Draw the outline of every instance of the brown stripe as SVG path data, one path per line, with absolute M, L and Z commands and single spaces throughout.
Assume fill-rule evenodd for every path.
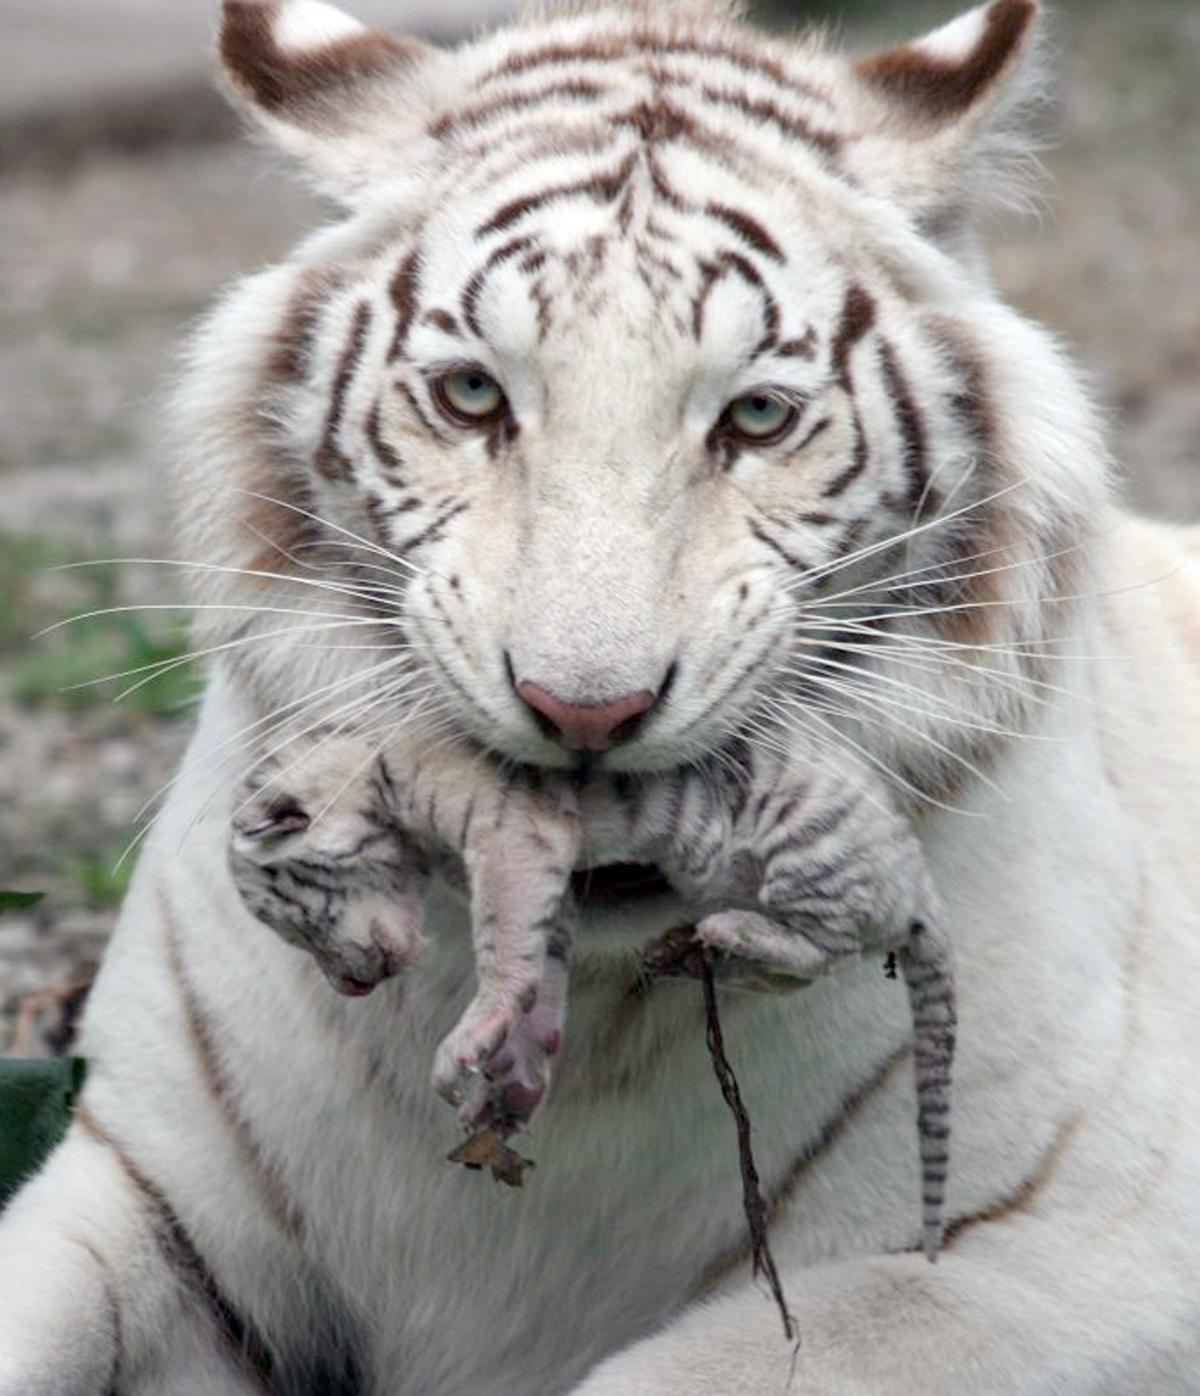
M 94 1141 L 109 1150 L 150 1214 L 152 1228 L 163 1259 L 187 1287 L 202 1300 L 216 1329 L 247 1376 L 264 1392 L 277 1392 L 272 1378 L 275 1362 L 271 1349 L 255 1326 L 238 1311 L 222 1292 L 183 1224 L 161 1191 L 145 1176 L 115 1139 L 98 1122 L 82 1099 L 75 1108 L 75 1123 Z
M 794 1160 L 767 1199 L 772 1222 L 791 1200 L 807 1175 L 834 1146 L 844 1132 L 862 1112 L 869 1101 L 887 1088 L 898 1069 L 912 1053 L 912 1044 L 906 1042 L 889 1055 L 871 1076 L 848 1095 L 816 1136 Z M 734 1270 L 747 1262 L 750 1255 L 749 1245 L 743 1241 L 728 1249 L 709 1266 L 697 1287 L 697 1294 L 704 1294 L 717 1286 Z
M 311 372 L 320 335 L 321 313 L 340 284 L 340 277 L 326 270 L 310 268 L 303 272 L 292 294 L 282 322 L 273 337 L 274 343 L 266 365 L 267 376 L 272 382 L 287 385 L 303 382 Z
M 786 357 L 799 357 L 812 360 L 815 356 L 816 348 L 816 332 L 810 325 L 803 335 L 797 338 L 786 341 L 778 345 L 775 351 L 778 355 Z
M 387 361 L 392 364 L 402 353 L 417 311 L 422 258 L 420 250 L 414 247 L 402 260 L 389 285 L 389 294 L 396 313 L 396 323 L 393 338 L 388 352 Z
M 505 60 L 482 76 L 476 85 L 480 88 L 500 77 L 527 72 L 534 68 L 541 66 L 574 62 L 603 62 L 622 56 L 624 45 L 595 41 L 590 43 L 576 44 L 551 43 L 508 56 Z
M 322 440 L 315 457 L 314 463 L 318 471 L 327 478 L 345 481 L 351 480 L 353 475 L 352 462 L 339 450 L 337 436 L 343 418 L 346 395 L 365 350 L 372 317 L 371 306 L 364 298 L 357 304 L 349 337 L 340 359 L 332 390 L 330 406 L 326 419 Z
M 483 333 L 476 314 L 478 300 L 487 278 L 496 267 L 506 262 L 519 253 L 535 246 L 534 238 L 527 236 L 512 239 L 494 250 L 483 265 L 470 276 L 462 292 L 460 306 L 465 321 L 474 334 L 483 339 Z
M 248 1123 L 234 1104 L 234 1088 L 225 1071 L 208 1015 L 184 965 L 177 918 L 165 891 L 158 890 L 158 907 L 163 927 L 168 964 L 179 991 L 189 1038 L 200 1079 L 221 1116 L 246 1171 L 251 1178 L 266 1210 L 280 1230 L 302 1244 L 305 1229 L 303 1216 L 288 1191 L 277 1169 L 265 1156 Z
M 77 1244 L 91 1256 L 101 1274 L 106 1306 L 108 1310 L 113 1342 L 113 1358 L 106 1387 L 111 1396 L 116 1392 L 124 1357 L 124 1331 L 115 1278 L 107 1260 L 90 1242 L 77 1236 L 72 1236 Z
M 366 424 L 366 434 L 368 442 L 380 465 L 382 474 L 392 485 L 405 486 L 403 474 L 404 462 L 398 453 L 382 435 L 381 426 L 381 404 L 377 397 L 370 410 Z
M 949 1248 L 960 1235 L 978 1225 L 1006 1219 L 1029 1209 L 1036 1196 L 1051 1180 L 1067 1148 L 1082 1125 L 1086 1112 L 1080 1112 L 1061 1126 L 1054 1139 L 1034 1170 L 1017 1189 L 985 1208 L 959 1217 L 947 1225 L 944 1232 L 943 1249 Z
M 970 340 L 963 326 L 945 316 L 930 321 L 942 353 L 960 382 L 947 404 L 975 447 L 980 498 L 993 493 L 1001 478 L 995 467 L 995 419 L 985 374 L 985 356 Z M 907 597 L 908 603 L 961 607 L 931 618 L 938 634 L 959 644 L 981 644 L 995 639 L 996 628 L 1004 623 L 1003 608 L 981 604 L 1003 599 L 1010 576 L 1003 571 L 967 564 L 966 571 L 981 571 L 981 575 L 950 583 L 939 583 L 935 574 L 930 580 L 930 587 L 913 590 Z M 1003 499 L 993 499 L 985 504 L 977 504 L 947 539 L 953 546 L 946 561 L 950 574 L 961 570 L 955 558 L 1016 545 L 1020 537 L 1010 510 Z M 1048 552 L 1066 541 L 1048 544 Z M 1034 663 L 1033 657 L 1021 663 L 1025 668 Z
M 704 100 L 715 104 L 732 107 L 756 121 L 772 125 L 786 136 L 794 140 L 814 147 L 826 156 L 834 155 L 842 148 L 843 138 L 835 133 L 816 129 L 802 117 L 786 112 L 773 101 L 753 99 L 737 89 L 706 86 L 701 90 Z
M 442 445 L 449 445 L 449 439 L 435 424 L 424 410 L 419 400 L 408 384 L 402 379 L 397 379 L 394 385 L 396 389 L 405 400 L 409 408 L 423 428 Z
M 631 45 L 655 58 L 678 56 L 723 60 L 746 74 L 768 80 L 784 90 L 825 107 L 831 107 L 830 99 L 823 92 L 788 73 L 781 64 L 764 54 L 746 51 L 728 43 L 695 39 L 684 42 L 670 39 L 660 32 L 641 29 L 629 37 L 615 36 L 607 41 L 593 40 L 580 44 L 551 43 L 510 56 L 483 76 L 477 85 L 481 87 L 503 76 L 527 72 L 536 67 L 577 62 L 603 63 L 629 56 Z
M 781 318 L 779 307 L 758 270 L 753 264 L 740 254 L 726 251 L 715 262 L 700 260 L 700 283 L 692 304 L 692 333 L 697 340 L 702 337 L 706 304 L 715 283 L 730 271 L 736 272 L 754 289 L 759 292 L 763 305 L 764 336 L 755 349 L 755 353 L 764 352 L 774 344 Z
M 692 205 L 670 183 L 662 169 L 660 162 L 651 154 L 648 160 L 648 168 L 654 193 L 670 207 L 680 212 L 692 211 Z
M 788 73 L 781 64 L 764 54 L 749 52 L 727 43 L 694 39 L 684 42 L 673 42 L 652 34 L 643 33 L 636 36 L 636 41 L 655 55 L 665 57 L 681 55 L 721 59 L 749 75 L 769 80 L 782 89 L 826 107 L 832 106 L 830 99 L 816 88 Z
M 916 522 L 916 512 L 923 502 L 928 481 L 924 424 L 916 405 L 908 382 L 900 367 L 894 348 L 888 340 L 881 338 L 879 343 L 880 363 L 886 388 L 893 403 L 899 423 L 903 450 L 902 465 L 907 478 L 907 502 Z
M 867 464 L 868 454 L 866 438 L 858 412 L 855 407 L 852 418 L 855 434 L 855 440 L 851 462 L 822 492 L 822 498 L 834 498 L 839 496 L 861 475 Z
M 470 505 L 465 501 L 459 501 L 446 509 L 426 528 L 401 544 L 394 545 L 392 550 L 395 557 L 400 558 L 424 544 L 437 538 L 444 530 L 445 525 L 454 517 L 466 511 Z
M 441 330 L 445 333 L 456 336 L 460 335 L 457 321 L 451 313 L 443 309 L 435 308 L 428 311 L 424 317 L 425 321 Z
M 600 203 L 612 202 L 618 197 L 633 171 L 637 157 L 632 153 L 614 171 L 585 178 L 522 196 L 509 202 L 476 229 L 475 236 L 479 238 L 504 230 L 545 204 L 563 198 L 584 195 Z
M 790 460 L 801 453 L 819 436 L 830 427 L 832 421 L 831 417 L 823 417 L 814 424 L 803 438 L 788 454 L 787 459 Z
M 531 109 L 555 98 L 562 98 L 579 101 L 603 97 L 611 90 L 600 84 L 580 79 L 571 79 L 546 85 L 532 92 L 518 92 L 501 96 L 460 112 L 443 115 L 428 127 L 428 135 L 441 140 L 465 127 L 475 128 L 496 117 Z
M 841 387 L 850 392 L 849 357 L 854 347 L 870 329 L 874 323 L 876 311 L 874 299 L 860 286 L 852 282 L 847 289 L 840 323 L 831 344 L 830 359 L 831 370 Z
M 723 222 L 758 251 L 778 262 L 783 263 L 787 260 L 780 248 L 760 222 L 741 211 L 715 201 L 708 203 L 705 210 L 707 214 Z
M 749 518 L 747 522 L 751 532 L 757 539 L 772 549 L 790 566 L 801 573 L 810 571 L 811 565 L 789 551 L 759 525 L 756 520 Z

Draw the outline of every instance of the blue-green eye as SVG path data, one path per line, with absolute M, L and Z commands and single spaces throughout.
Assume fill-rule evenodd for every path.
M 505 408 L 505 398 L 502 390 L 495 380 L 481 369 L 468 368 L 446 374 L 434 381 L 434 391 L 439 404 L 453 417 L 468 424 L 482 423 L 497 417 Z
M 795 409 L 785 401 L 767 393 L 751 393 L 733 400 L 726 409 L 725 417 L 730 429 L 739 436 L 755 442 L 763 442 L 781 437 L 791 425 L 795 417 Z

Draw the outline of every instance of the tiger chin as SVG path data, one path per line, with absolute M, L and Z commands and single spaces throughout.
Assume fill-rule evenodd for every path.
M 175 408 L 178 515 L 210 682 L 192 747 L 144 851 L 80 1030 L 90 1075 L 70 1133 L 0 1219 L 0 1396 L 214 1396 L 262 1392 L 379 1396 L 686 1396 L 797 1390 L 809 1396 L 1192 1393 L 1200 1365 L 1200 1306 L 1191 1277 L 1200 1236 L 1196 996 L 1200 918 L 1196 536 L 1127 518 L 1111 499 L 1097 417 L 1059 346 L 996 297 L 974 229 L 985 206 L 1011 197 L 1029 160 L 1023 116 L 1042 91 L 1034 0 L 994 0 L 919 40 L 856 58 L 811 37 L 764 36 L 719 0 L 590 4 L 534 12 L 453 52 L 375 31 L 315 0 L 227 0 L 219 47 L 224 86 L 259 136 L 297 162 L 338 213 L 286 261 L 234 288 L 196 335 Z M 767 839 L 842 838 L 820 792 L 883 817 L 888 838 L 828 848 L 821 875 L 872 873 L 892 847 L 954 941 L 958 1024 L 952 1171 L 922 1175 L 913 1123 L 914 1029 L 905 994 L 867 953 L 787 994 L 735 991 L 742 934 L 797 964 L 803 942 L 727 920 L 724 1031 L 750 1112 L 776 1261 L 802 1343 L 794 1350 L 748 1270 L 737 1156 L 709 1070 L 695 986 L 643 982 L 639 950 L 689 914 L 686 857 L 725 815 Z M 512 862 L 477 847 L 501 902 L 547 867 L 540 970 L 571 940 L 570 1031 L 554 1048 L 554 1082 L 526 1137 L 538 1170 L 519 1194 L 445 1165 L 447 1111 L 428 1087 L 434 1053 L 472 1003 L 480 961 L 456 860 L 477 819 L 521 836 Z M 230 841 L 379 834 L 336 820 L 364 770 L 378 780 L 381 865 L 334 888 L 354 910 L 354 955 L 306 908 L 288 942 L 261 926 L 229 861 Z M 309 809 L 261 797 L 268 780 L 306 790 L 324 735 L 359 750 Z M 922 1259 L 922 1198 L 932 1178 L 946 1219 L 939 1265 Z M 631 852 L 654 870 L 600 893 Z M 526 1005 L 566 994 L 561 973 Z M 753 857 L 744 902 L 763 898 Z

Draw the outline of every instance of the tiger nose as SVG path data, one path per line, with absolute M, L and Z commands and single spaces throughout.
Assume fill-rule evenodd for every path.
M 597 752 L 606 750 L 622 737 L 618 729 L 629 726 L 653 707 L 658 696 L 649 690 L 634 692 L 608 703 L 591 705 L 569 704 L 533 681 L 523 681 L 516 686 L 517 694 L 533 712 L 538 724 L 546 734 L 559 742 L 568 750 Z

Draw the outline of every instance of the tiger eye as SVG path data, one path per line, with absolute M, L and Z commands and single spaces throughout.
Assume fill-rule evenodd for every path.
M 434 389 L 438 402 L 449 415 L 468 424 L 480 423 L 495 419 L 504 408 L 506 402 L 503 391 L 497 382 L 481 369 L 467 368 L 446 374 L 435 381 Z
M 733 400 L 726 409 L 725 417 L 731 431 L 749 441 L 762 443 L 780 438 L 795 420 L 795 409 L 776 396 L 766 393 L 751 393 Z

